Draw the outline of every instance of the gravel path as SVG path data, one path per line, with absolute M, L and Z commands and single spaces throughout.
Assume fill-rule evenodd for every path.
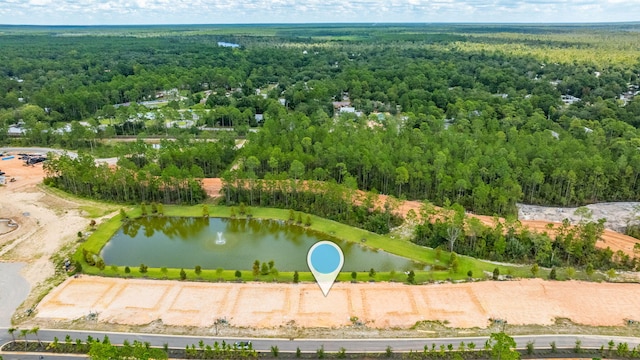
M 20 271 L 25 265 L 24 263 L 16 263 L 0 262 L 0 310 L 0 327 L 11 327 L 11 318 L 16 309 L 26 298 L 30 291 L 30 287 L 27 281 L 21 276 Z

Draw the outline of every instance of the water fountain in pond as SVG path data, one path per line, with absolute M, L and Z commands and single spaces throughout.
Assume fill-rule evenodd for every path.
M 226 241 L 223 237 L 223 233 L 221 232 L 217 232 L 217 240 L 215 242 L 216 245 L 223 245 L 227 242 Z

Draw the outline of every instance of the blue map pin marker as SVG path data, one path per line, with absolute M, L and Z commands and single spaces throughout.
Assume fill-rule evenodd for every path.
M 321 241 L 314 244 L 308 251 L 307 258 L 308 266 L 325 297 L 327 296 L 344 264 L 344 256 L 340 247 L 331 241 Z

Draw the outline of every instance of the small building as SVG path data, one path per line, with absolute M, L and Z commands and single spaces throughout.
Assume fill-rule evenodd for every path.
M 344 107 L 349 107 L 351 106 L 351 102 L 347 100 L 348 101 L 336 101 L 332 103 L 334 108 L 334 110 L 338 110 Z
M 241 46 L 238 44 L 225 42 L 219 41 L 221 42 L 217 42 L 217 45 L 221 47 L 239 48 Z
M 581 99 L 571 95 L 561 95 L 561 99 L 564 104 L 566 105 L 570 105 L 575 103 L 581 101 Z
M 24 122 L 18 122 L 20 123 L 10 125 L 7 131 L 7 135 L 17 137 L 25 135 L 27 130 L 24 126 Z

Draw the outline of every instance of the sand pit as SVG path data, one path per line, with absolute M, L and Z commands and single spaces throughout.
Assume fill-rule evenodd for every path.
M 164 325 L 177 326 L 213 327 L 217 318 L 226 318 L 233 327 L 272 328 L 294 323 L 303 327 L 337 327 L 351 325 L 350 318 L 354 316 L 371 328 L 409 327 L 422 320 L 441 321 L 458 328 L 484 328 L 490 325 L 488 318 L 501 318 L 514 325 L 551 325 L 558 318 L 567 318 L 578 324 L 597 326 L 623 326 L 625 319 L 640 319 L 640 284 L 595 283 L 570 281 L 566 282 L 543 281 L 539 279 L 503 282 L 489 281 L 472 283 L 411 286 L 394 283 L 337 283 L 325 299 L 316 284 L 224 283 L 209 283 L 130 279 L 118 279 L 84 276 L 69 279 L 46 296 L 37 308 L 36 320 L 75 320 L 96 312 L 100 322 L 130 325 L 144 325 L 160 319 Z

